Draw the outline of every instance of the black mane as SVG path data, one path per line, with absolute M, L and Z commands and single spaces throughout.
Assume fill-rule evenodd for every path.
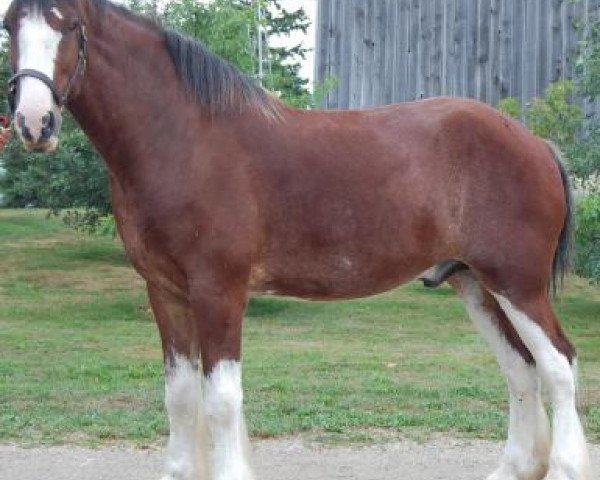
M 239 112 L 246 108 L 253 108 L 268 115 L 277 116 L 278 103 L 272 96 L 232 65 L 211 52 L 200 42 L 171 30 L 164 30 L 166 46 L 179 76 L 203 106 L 213 116 L 223 113 L 232 113 Z

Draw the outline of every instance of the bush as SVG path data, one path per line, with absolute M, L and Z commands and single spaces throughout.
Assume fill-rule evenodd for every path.
M 503 113 L 514 118 L 523 119 L 533 133 L 543 138 L 551 140 L 564 150 L 568 149 L 574 144 L 577 134 L 581 131 L 584 117 L 582 109 L 571 102 L 574 88 L 572 82 L 566 80 L 554 83 L 548 86 L 542 97 L 534 98 L 524 109 L 516 98 L 508 97 L 501 100 L 497 107 Z
M 32 207 L 47 208 L 56 211 L 66 208 L 95 208 L 102 216 L 110 211 L 110 204 L 107 173 L 104 163 L 85 136 L 82 131 L 67 124 L 61 136 L 61 147 L 53 154 L 34 154 L 25 152 L 19 140 L 14 137 L 0 157 L 0 160 L 5 171 L 0 180 L 0 188 L 4 194 L 3 205 L 9 207 Z
M 501 100 L 497 105 L 497 109 L 506 115 L 513 118 L 518 119 L 522 118 L 522 110 L 521 106 L 519 102 L 516 98 L 512 97 L 506 97 Z
M 575 270 L 578 274 L 589 278 L 600 279 L 600 194 L 596 193 L 579 198 L 577 205 L 577 226 L 575 236 L 576 251 L 575 254 Z
M 551 84 L 546 90 L 543 97 L 534 99 L 525 111 L 526 122 L 530 129 L 537 135 L 553 141 L 563 149 L 574 143 L 577 134 L 582 127 L 583 119 L 583 113 L 580 107 L 571 103 L 573 92 L 573 84 L 569 81 L 562 81 Z
M 576 141 L 563 147 L 564 152 L 569 159 L 569 165 L 571 173 L 577 177 L 585 180 L 589 177 L 600 173 L 600 126 L 592 126 Z

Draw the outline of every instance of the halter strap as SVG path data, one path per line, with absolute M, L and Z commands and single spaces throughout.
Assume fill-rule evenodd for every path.
M 18 82 L 21 77 L 30 77 L 35 78 L 43 82 L 51 91 L 53 98 L 57 105 L 61 108 L 65 105 L 76 80 L 79 76 L 83 76 L 87 65 L 87 34 L 85 25 L 80 23 L 78 26 L 80 30 L 78 60 L 75 69 L 69 79 L 64 93 L 61 95 L 56 87 L 54 81 L 45 74 L 35 69 L 22 69 L 11 77 L 8 81 L 8 100 L 11 113 L 14 113 L 16 106 L 16 98 Z
M 22 69 L 8 80 L 10 90 L 11 89 L 16 89 L 17 84 L 19 79 L 23 77 L 30 77 L 35 78 L 43 82 L 51 91 L 54 99 L 56 103 L 60 106 L 62 106 L 62 96 L 58 92 L 56 88 L 52 79 L 51 79 L 45 74 L 39 71 L 32 69 Z

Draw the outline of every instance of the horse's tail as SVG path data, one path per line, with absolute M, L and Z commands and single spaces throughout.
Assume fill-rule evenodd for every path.
M 574 225 L 573 214 L 573 198 L 570 180 L 565 167 L 563 154 L 555 144 L 549 141 L 546 141 L 553 155 L 560 172 L 565 197 L 566 207 L 566 214 L 561 232 L 559 238 L 559 242 L 554 256 L 551 283 L 553 293 L 556 294 L 557 289 L 557 285 L 562 285 L 565 276 L 568 272 L 571 266 L 572 241 Z

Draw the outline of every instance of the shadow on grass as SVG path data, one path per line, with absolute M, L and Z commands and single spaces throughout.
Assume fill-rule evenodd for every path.
M 280 298 L 258 297 L 254 297 L 250 299 L 246 313 L 247 317 L 259 318 L 264 317 L 270 317 L 286 311 L 293 307 L 294 301 Z

